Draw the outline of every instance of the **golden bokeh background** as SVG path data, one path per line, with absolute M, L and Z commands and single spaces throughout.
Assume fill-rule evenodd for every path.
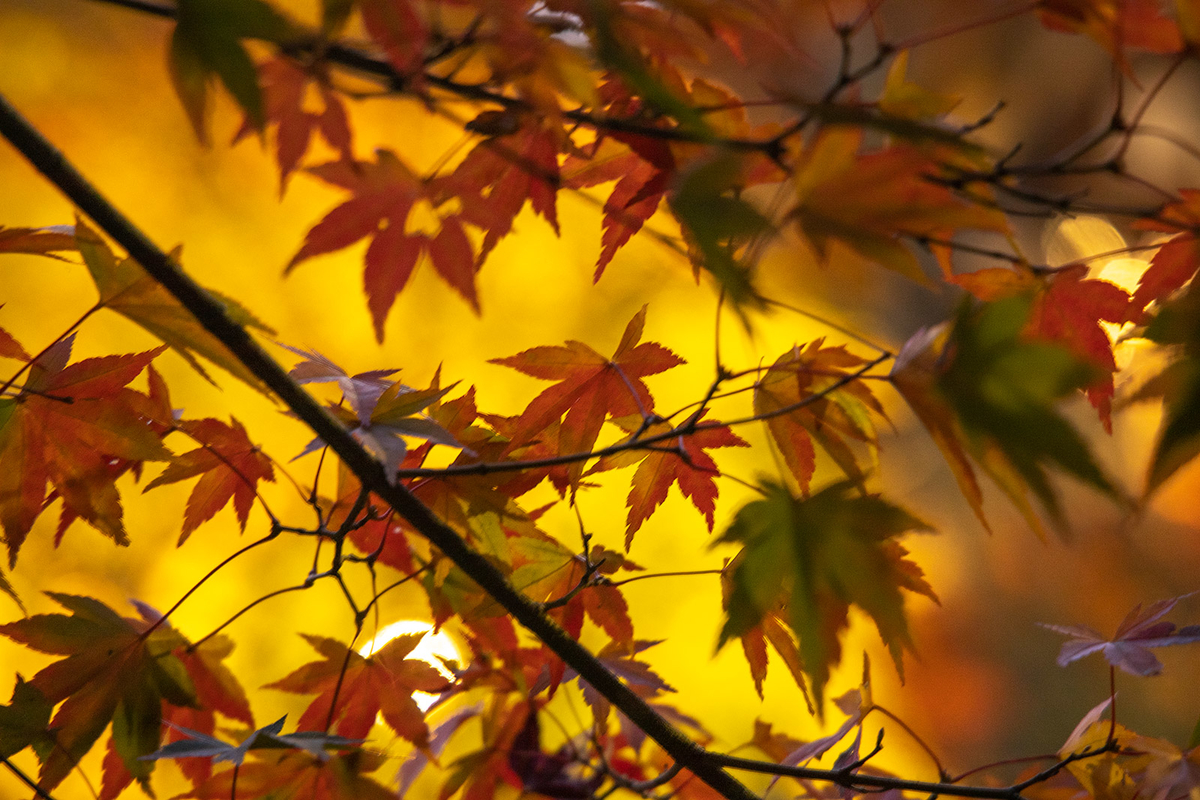
M 227 96 L 214 103 L 212 149 L 200 147 L 171 88 L 165 64 L 167 22 L 85 0 L 5 0 L 0 5 L 0 91 L 160 246 L 184 245 L 183 265 L 201 282 L 243 302 L 292 346 L 317 349 L 351 372 L 395 366 L 412 385 L 425 385 L 440 365 L 444 380 L 477 385 L 482 409 L 514 415 L 546 384 L 486 361 L 573 338 L 610 353 L 627 321 L 648 302 L 646 337 L 684 356 L 689 364 L 649 381 L 661 409 L 672 409 L 700 397 L 713 375 L 715 295 L 676 254 L 645 236 L 636 237 L 593 286 L 600 229 L 596 203 L 564 192 L 559 198 L 562 238 L 526 210 L 479 275 L 480 318 L 423 264 L 389 315 L 384 344 L 376 345 L 361 290 L 363 244 L 304 264 L 285 280 L 281 272 L 311 226 L 342 199 L 338 191 L 299 173 L 281 200 L 272 153 L 254 138 L 228 145 L 241 120 Z M 873 656 L 876 699 L 907 719 L 956 772 L 985 761 L 1054 751 L 1082 714 L 1108 694 L 1107 669 L 1096 659 L 1061 670 L 1053 664 L 1060 640 L 1034 622 L 1084 623 L 1110 632 L 1131 606 L 1200 588 L 1196 467 L 1183 469 L 1139 519 L 1128 519 L 1079 486 L 1063 485 L 1076 534 L 1072 542 L 1038 542 L 995 491 L 985 501 L 996 532 L 987 536 L 960 497 L 940 456 L 897 396 L 878 386 L 896 428 L 882 431 L 880 485 L 889 496 L 934 523 L 940 534 L 907 540 L 942 601 L 941 608 L 919 597 L 909 604 L 920 656 L 908 659 L 903 689 L 869 622 L 859 619 L 845 641 L 846 663 L 829 688 L 831 698 L 857 684 L 863 649 Z M 132 545 L 121 549 L 80 523 L 54 548 L 55 508 L 40 519 L 9 578 L 33 614 L 58 609 L 41 590 L 92 595 L 125 614 L 131 597 L 165 609 L 224 557 L 267 531 L 267 518 L 256 508 L 243 536 L 228 508 L 175 548 L 189 483 L 142 492 L 129 477 L 120 483 Z M 964 96 L 963 119 L 981 114 L 1001 96 L 1015 107 L 984 133 L 999 142 L 1025 140 L 1049 152 L 1103 117 L 1106 59 L 1090 42 L 1047 33 L 1029 18 L 918 49 L 911 77 Z M 626 589 L 639 638 L 664 640 L 647 657 L 674 687 L 680 708 L 700 718 L 727 748 L 748 740 L 756 717 L 803 738 L 821 731 L 776 659 L 760 703 L 736 645 L 712 656 L 720 621 L 719 588 L 711 577 L 638 581 Z M 767 253 L 763 285 L 782 300 L 837 321 L 894 349 L 919 327 L 947 317 L 957 300 L 952 292 L 912 285 L 839 252 L 828 267 L 816 266 L 801 244 L 786 239 Z M 238 646 L 228 662 L 248 690 L 259 725 L 303 710 L 303 698 L 259 688 L 315 657 L 297 632 L 350 638 L 353 620 L 335 586 L 330 582 L 262 604 L 227 630 Z M 96 300 L 93 285 L 81 265 L 6 255 L 0 263 L 0 324 L 34 353 L 59 335 Z M 310 542 L 285 538 L 232 563 L 184 604 L 172 621 L 186 636 L 197 639 L 263 593 L 303 581 L 312 561 Z M 218 370 L 215 389 L 170 352 L 156 362 L 188 418 L 236 416 L 268 453 L 285 463 L 310 439 L 301 425 Z M 409 100 L 377 98 L 351 102 L 357 156 L 388 145 L 423 166 L 462 144 L 461 130 Z M 1163 652 L 1164 676 L 1120 683 L 1122 720 L 1141 732 L 1184 740 L 1200 712 L 1191 689 L 1200 655 L 1183 648 Z M 732 552 L 711 551 L 700 516 L 675 491 L 637 535 L 630 557 L 657 571 L 713 568 Z M 70 223 L 73 208 L 7 144 L 0 144 L 0 224 L 19 227 Z M 751 337 L 726 317 L 720 347 L 729 366 L 748 367 L 819 335 L 841 343 L 839 333 L 803 315 L 778 312 L 757 320 Z M 1137 492 L 1158 419 L 1156 408 L 1123 411 L 1109 440 L 1080 401 L 1072 416 L 1095 440 L 1103 462 Z M 156 343 L 126 319 L 104 313 L 87 322 L 76 341 L 75 358 L 147 349 Z M 618 550 L 624 532 L 624 472 L 604 488 L 579 494 L 580 512 L 597 541 Z M 716 454 L 723 469 L 745 481 L 777 471 L 760 428 L 739 430 L 756 447 Z M 917 777 L 934 777 L 918 749 L 897 729 L 889 729 L 881 764 Z M 50 661 L 0 638 L 0 700 L 9 696 L 16 671 L 28 676 Z M 429 614 L 418 586 L 389 593 L 380 610 L 380 624 Z M 281 518 L 308 521 L 302 499 L 282 480 L 266 494 Z M 955 13 L 949 3 L 930 3 L 886 22 L 918 30 Z M 578 534 L 573 512 L 562 503 L 543 518 L 544 528 L 573 545 Z M 728 479 L 721 482 L 718 532 L 750 493 Z M 1069 89 L 1031 77 L 1048 66 L 1047 48 L 1073 71 Z M 1147 150 L 1135 166 L 1183 174 L 1173 155 Z M 77 774 L 54 792 L 60 800 L 91 795 Z M 302 483 L 311 481 L 314 455 L 283 466 Z M 0 798 L 29 794 L 9 773 L 0 770 Z M 1029 248 L 1039 247 L 1043 229 L 1030 225 L 1017 232 Z M 1175 615 L 1183 622 L 1200 618 L 1200 602 L 1188 600 Z M 98 786 L 100 746 L 81 766 Z M 289 5 L 302 20 L 315 18 L 314 2 Z M 0 596 L 0 621 L 15 618 L 17 607 Z M 15 762 L 36 774 L 34 758 L 25 752 Z M 558 707 L 566 723 L 585 708 Z M 529 508 L 553 498 L 543 486 Z

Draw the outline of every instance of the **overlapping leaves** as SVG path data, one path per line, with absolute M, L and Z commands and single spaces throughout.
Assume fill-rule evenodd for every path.
M 1028 339 L 1025 334 L 1031 301 L 1027 296 L 1016 296 L 974 309 L 965 306 L 951 331 L 920 331 L 904 348 L 893 367 L 892 380 L 939 445 L 966 498 L 983 524 L 982 497 L 968 454 L 993 478 L 1039 535 L 1044 529 L 1028 498 L 1032 491 L 1058 528 L 1065 530 L 1066 521 L 1047 469 L 1055 466 L 1120 502 L 1125 497 L 1097 465 L 1085 440 L 1056 409 L 1056 403 L 1076 391 L 1093 385 L 1096 370 L 1057 344 Z
M 11 565 L 15 560 L 23 542 L 45 506 L 47 485 L 62 499 L 64 521 L 80 517 L 119 544 L 129 544 L 115 480 L 132 462 L 167 460 L 170 456 L 152 423 L 168 424 L 147 396 L 127 387 L 165 348 L 129 355 L 91 358 L 69 365 L 73 335 L 47 348 L 31 365 L 24 383 L 16 395 L 0 397 L 0 516 Z
M 870 366 L 870 362 L 849 352 L 844 346 L 826 346 L 822 338 L 800 347 L 796 347 L 780 356 L 755 384 L 753 404 L 755 414 L 765 419 L 772 438 L 801 493 L 807 493 L 815 468 L 814 440 L 828 453 L 849 479 L 862 487 L 869 470 L 862 467 L 851 443 L 867 444 L 873 457 L 877 441 L 872 415 L 883 415 L 882 407 L 865 382 L 852 379 Z
M 182 662 L 171 652 L 188 643 L 168 626 L 162 625 L 146 635 L 146 623 L 123 618 L 93 598 L 53 593 L 49 596 L 72 613 L 38 615 L 0 626 L 2 634 L 33 649 L 65 658 L 39 671 L 28 683 L 52 706 L 60 706 L 50 723 L 52 747 L 38 749 L 42 762 L 40 786 L 51 790 L 72 770 L 80 757 L 87 752 L 111 721 L 114 748 L 126 770 L 143 783 L 148 779 L 151 765 L 139 759 L 157 749 L 161 732 L 162 700 L 178 706 L 196 705 L 196 687 Z
M 612 358 L 606 358 L 582 342 L 569 341 L 563 346 L 535 347 L 513 356 L 492 361 L 518 370 L 533 377 L 557 382 L 532 400 L 520 417 L 512 437 L 514 447 L 533 443 L 547 429 L 561 420 L 558 438 L 558 455 L 573 455 L 591 452 L 607 418 L 643 418 L 654 411 L 653 399 L 643 379 L 685 362 L 661 344 L 641 341 L 646 313 L 644 306 L 629 322 Z M 578 459 L 567 467 L 570 485 L 577 488 L 585 463 Z

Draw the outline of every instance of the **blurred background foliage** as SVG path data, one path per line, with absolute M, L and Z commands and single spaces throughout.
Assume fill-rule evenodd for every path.
M 573 338 L 610 353 L 630 317 L 648 301 L 647 334 L 689 360 L 670 377 L 649 379 L 662 408 L 672 408 L 699 397 L 712 375 L 716 300 L 679 255 L 640 234 L 593 286 L 600 216 L 596 203 L 571 193 L 560 195 L 561 239 L 527 210 L 478 277 L 483 316 L 477 316 L 423 265 L 389 317 L 384 345 L 375 344 L 359 281 L 363 244 L 281 274 L 310 226 L 340 200 L 332 187 L 298 173 L 281 199 L 273 157 L 255 137 L 230 145 L 241 118 L 226 96 L 216 102 L 211 150 L 200 147 L 172 90 L 164 61 L 168 26 L 153 17 L 80 0 L 5 0 L 0 5 L 0 90 L 160 245 L 183 244 L 183 264 L 200 281 L 242 301 L 293 347 L 316 348 L 350 371 L 396 367 L 412 385 L 426 385 L 440 365 L 443 380 L 478 384 L 480 406 L 495 413 L 516 414 L 544 384 L 486 361 Z M 982 530 L 927 435 L 892 391 L 880 390 L 895 429 L 881 433 L 881 485 L 888 496 L 926 518 L 939 533 L 907 540 L 942 602 L 911 601 L 918 657 L 908 661 L 903 689 L 870 624 L 859 619 L 845 642 L 849 656 L 829 687 L 833 697 L 858 683 L 860 649 L 873 655 L 876 699 L 905 718 L 957 772 L 987 761 L 1055 751 L 1079 718 L 1108 693 L 1107 669 L 1099 659 L 1056 668 L 1059 639 L 1035 622 L 1073 622 L 1111 631 L 1133 604 L 1185 593 L 1200 573 L 1200 464 L 1182 469 L 1138 518 L 1130 518 L 1081 487 L 1063 484 L 1073 540 L 1040 542 L 991 486 L 984 489 L 993 535 Z M 980 137 L 999 153 L 1021 142 L 1024 156 L 1052 155 L 1109 119 L 1115 97 L 1110 59 L 1091 40 L 1047 32 L 1028 14 L 918 46 L 909 60 L 909 79 L 962 100 L 955 116 L 971 121 L 1006 103 Z M 10 579 L 33 613 L 53 608 L 34 586 L 97 597 L 118 610 L 134 597 L 164 609 L 225 555 L 267 530 L 257 508 L 243 537 L 228 508 L 177 550 L 179 512 L 190 486 L 180 483 L 145 496 L 129 477 L 121 485 L 133 545 L 120 550 L 79 524 L 54 548 L 52 514 L 41 518 Z M 720 621 L 719 587 L 712 577 L 642 580 L 627 589 L 639 638 L 660 639 L 651 661 L 679 692 L 677 699 L 730 747 L 749 739 L 754 718 L 779 723 L 795 736 L 819 732 L 798 691 L 776 661 L 760 704 L 736 646 L 712 656 Z M 948 318 L 959 299 L 952 287 L 923 288 L 837 249 L 822 268 L 802 244 L 783 236 L 764 256 L 764 290 L 896 350 L 917 328 Z M 248 687 L 259 722 L 299 712 L 301 698 L 258 689 L 312 657 L 297 631 L 348 638 L 354 626 L 332 583 L 264 603 L 227 630 L 238 646 L 228 663 Z M 52 340 L 95 300 L 83 266 L 12 255 L 2 263 L 0 323 L 33 352 Z M 224 374 L 215 389 L 170 353 L 156 362 L 190 417 L 236 415 L 268 453 L 286 463 L 308 440 L 302 425 Z M 311 563 L 309 547 L 277 548 L 237 560 L 179 610 L 174 624 L 195 640 L 265 592 L 302 581 Z M 350 102 L 359 158 L 378 145 L 401 149 L 419 166 L 463 145 L 461 127 L 399 97 L 375 97 Z M 1121 721 L 1143 733 L 1185 742 L 1200 710 L 1194 699 L 1195 653 L 1169 649 L 1162 677 L 1119 683 Z M 646 525 L 629 555 L 642 563 L 682 570 L 719 567 L 696 513 L 675 493 Z M 1072 420 L 1090 435 L 1105 466 L 1137 494 L 1159 418 L 1155 407 L 1124 408 L 1107 438 L 1081 398 Z M 726 361 L 743 368 L 821 335 L 840 343 L 840 334 L 804 315 L 780 311 L 755 317 L 752 335 L 727 318 L 720 332 Z M 73 211 L 8 145 L 0 145 L 0 223 L 27 227 L 70 223 Z M 1019 221 L 1018 237 L 1026 251 L 1067 262 L 1072 248 L 1101 252 L 1113 239 L 1140 235 L 1095 221 L 1059 230 L 1060 220 Z M 818 3 L 797 14 L 812 61 L 791 74 L 773 74 L 770 62 L 754 67 L 802 97 L 834 75 L 838 45 Z M 885 3 L 879 17 L 894 41 L 953 26 L 1002 3 Z M 1130 152 L 1130 171 L 1165 185 L 1197 185 L 1197 161 L 1158 140 L 1140 136 Z M 76 357 L 147 349 L 154 341 L 126 320 L 108 314 L 89 321 L 76 343 Z M 600 544 L 622 547 L 624 492 L 615 486 L 580 494 L 581 516 Z M 1146 124 L 1176 131 L 1195 130 L 1195 105 L 1175 101 L 1198 90 L 1194 59 L 1151 107 Z M 722 470 L 748 480 L 777 468 L 753 456 L 767 452 L 760 426 L 738 431 L 760 448 L 720 452 Z M 48 661 L 0 638 L 0 696 L 9 696 L 13 669 L 29 676 Z M 429 613 L 416 585 L 389 594 L 380 608 L 379 625 Z M 928 765 L 900 730 L 891 730 L 882 764 L 909 774 Z M 302 499 L 281 480 L 268 495 L 279 516 L 307 519 Z M 561 502 L 543 518 L 542 526 L 569 543 L 578 535 L 573 512 Z M 719 532 L 750 492 L 723 480 L 716 518 Z M 1143 84 L 1161 71 L 1162 61 L 1147 56 L 1131 65 Z M 314 456 L 284 466 L 301 484 L 311 480 Z M 316 2 L 285 4 L 300 19 L 316 19 Z M 75 776 L 60 788 L 61 797 L 88 796 Z M 4 772 L 0 797 L 26 792 Z M 102 751 L 96 747 L 82 766 L 96 775 Z M 1192 598 L 1177 616 L 1195 619 L 1200 602 Z M 18 610 L 2 597 L 6 619 Z

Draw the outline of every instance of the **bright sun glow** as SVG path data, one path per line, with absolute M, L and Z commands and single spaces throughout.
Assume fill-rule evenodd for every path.
M 440 659 L 445 659 L 457 662 L 461 660 L 461 654 L 452 639 L 443 631 L 433 632 L 431 624 L 415 620 L 401 620 L 381 628 L 376 637 L 360 648 L 359 653 L 366 658 L 395 638 L 402 635 L 424 632 L 427 633 L 407 657 L 425 661 L 433 666 L 448 679 L 452 679 L 453 675 L 444 665 Z M 438 695 L 422 692 L 413 692 L 413 699 L 423 711 L 433 704 Z

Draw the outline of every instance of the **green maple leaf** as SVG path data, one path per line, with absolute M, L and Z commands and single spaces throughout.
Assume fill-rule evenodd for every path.
M 39 785 L 48 792 L 66 777 L 111 721 L 114 749 L 131 775 L 146 787 L 152 765 L 139 758 L 157 750 L 161 734 L 162 700 L 181 706 L 196 706 L 196 689 L 183 665 L 171 652 L 187 642 L 166 624 L 145 635 L 145 622 L 123 618 L 105 604 L 88 597 L 50 593 L 50 597 L 70 611 L 71 615 L 41 614 L 0 626 L 0 633 L 37 651 L 66 657 L 40 670 L 29 683 L 52 706 L 62 703 L 50 724 L 54 745 L 42 754 L 42 767 Z
M 896 538 L 905 531 L 930 529 L 924 522 L 878 496 L 860 494 L 852 482 L 837 483 L 805 499 L 794 498 L 786 488 L 771 482 L 762 482 L 765 498 L 745 504 L 716 543 L 741 543 L 744 547 L 740 558 L 733 563 L 732 588 L 728 598 L 726 619 L 717 648 L 757 627 L 765 616 L 782 609 L 782 615 L 798 638 L 805 672 L 810 677 L 818 711 L 832 666 L 841 659 L 840 632 L 848 626 L 849 606 L 856 605 L 873 618 L 898 668 L 902 671 L 902 651 L 912 648 L 902 589 L 938 599 Z
M 41 752 L 53 746 L 48 731 L 53 705 L 49 703 L 41 692 L 18 676 L 10 705 L 0 707 L 0 758 L 8 758 L 31 744 Z
M 262 130 L 266 121 L 261 90 L 254 64 L 241 39 L 254 39 L 282 43 L 297 38 L 298 30 L 289 20 L 262 0 L 178 0 L 177 21 L 170 43 L 169 64 L 176 89 L 200 141 L 207 144 L 208 87 L 214 77 L 219 79 L 258 130 Z
M 130 319 L 176 351 L 186 362 L 209 382 L 214 383 L 195 356 L 201 356 L 264 394 L 269 393 L 265 384 L 237 359 L 227 347 L 204 328 L 196 318 L 138 263 L 130 258 L 118 260 L 103 239 L 80 220 L 76 220 L 75 241 L 100 294 L 100 305 Z M 238 303 L 209 290 L 223 304 L 230 318 L 246 327 L 270 334 L 275 333 Z M 178 261 L 177 251 L 171 255 Z
M 1024 499 L 1026 488 L 1033 491 L 1058 527 L 1065 528 L 1065 518 L 1045 468 L 1053 465 L 1119 501 L 1124 497 L 1095 462 L 1084 439 L 1055 409 L 1056 402 L 1094 383 L 1096 369 L 1058 344 L 1024 338 L 1032 300 L 1019 296 L 985 305 L 976 312 L 965 308 L 953 328 L 946 350 L 951 360 L 936 383 L 965 433 L 967 448 L 1018 505 L 1036 531 L 1041 529 Z

